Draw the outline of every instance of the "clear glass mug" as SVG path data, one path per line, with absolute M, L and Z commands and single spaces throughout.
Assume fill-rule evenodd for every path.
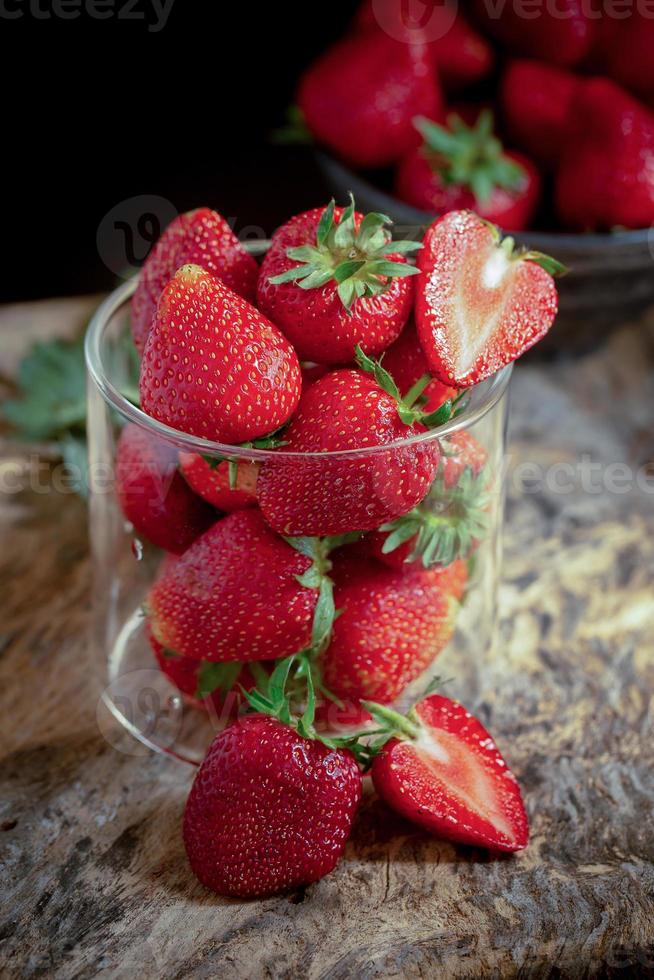
M 451 638 L 440 654 L 402 691 L 401 703 L 423 688 L 432 674 L 453 679 L 447 693 L 473 705 L 478 692 L 482 661 L 491 656 L 496 635 L 504 493 L 504 460 L 510 367 L 470 391 L 462 411 L 445 425 L 393 447 L 324 454 L 291 454 L 283 450 L 244 449 L 210 442 L 167 427 L 141 412 L 135 405 L 135 357 L 130 343 L 129 310 L 134 281 L 122 285 L 102 303 L 90 324 L 87 335 L 90 532 L 93 565 L 92 654 L 100 699 L 120 724 L 145 745 L 196 765 L 201 761 L 215 731 L 225 724 L 235 704 L 220 705 L 209 697 L 200 705 L 182 678 L 181 689 L 164 673 L 148 635 L 144 607 L 165 555 L 134 528 L 124 514 L 115 487 L 117 443 L 126 428 L 160 447 L 166 454 L 247 463 L 251 470 L 273 465 L 288 467 L 288 480 L 298 473 L 320 480 L 321 491 L 337 497 L 349 474 L 376 473 L 375 479 L 362 481 L 371 495 L 370 512 L 378 516 L 384 509 L 384 473 L 396 464 L 399 451 L 408 465 L 437 447 L 446 454 L 459 433 L 469 433 L 485 450 L 484 530 L 466 553 L 467 582 Z M 435 484 L 419 506 L 422 512 L 438 516 L 444 506 L 442 484 Z

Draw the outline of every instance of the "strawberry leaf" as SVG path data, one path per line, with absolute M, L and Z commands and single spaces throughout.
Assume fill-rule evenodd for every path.
M 385 370 L 380 362 L 375 360 L 364 353 L 360 345 L 357 344 L 355 351 L 355 360 L 358 366 L 364 371 L 373 375 L 377 383 L 385 392 L 389 394 L 399 402 L 402 400 L 396 384 L 389 372 Z
M 368 273 L 377 276 L 392 278 L 411 276 L 420 274 L 420 270 L 413 266 L 403 263 L 394 262 L 383 258 L 368 263 L 367 268 Z
M 285 541 L 293 548 L 301 554 L 315 560 L 318 554 L 319 548 L 319 543 L 320 539 L 315 537 L 285 537 Z
M 432 380 L 430 374 L 425 374 L 417 380 L 413 386 L 407 391 L 403 397 L 404 404 L 412 408 Z
M 329 235 L 332 230 L 334 223 L 335 201 L 333 197 L 329 204 L 325 209 L 318 224 L 317 233 L 317 245 L 320 250 L 326 245 Z
M 224 461 L 224 457 L 216 456 L 211 456 L 202 454 L 201 458 L 205 461 L 211 470 L 217 469 L 220 464 Z
M 393 241 L 388 243 L 379 249 L 379 254 L 383 256 L 390 254 L 408 254 L 419 250 L 423 247 L 423 243 L 407 240 L 405 241 Z
M 18 375 L 19 398 L 5 402 L 2 411 L 3 418 L 11 424 L 16 436 L 31 441 L 55 438 L 68 431 L 84 432 L 86 416 L 86 373 L 82 341 L 68 342 L 57 340 L 37 344 L 21 363 Z
M 527 251 L 521 257 L 540 266 L 553 277 L 562 277 L 568 274 L 569 270 L 564 264 L 550 256 L 537 251 Z
M 285 116 L 285 123 L 271 132 L 271 143 L 278 145 L 310 145 L 314 142 L 313 137 L 306 123 L 302 110 L 297 105 L 293 104 L 286 109 Z
M 341 263 L 333 270 L 333 277 L 336 282 L 340 284 L 353 277 L 365 264 L 363 260 L 349 260 Z
M 452 402 L 449 398 L 435 411 L 421 418 L 421 423 L 430 429 L 438 427 L 446 423 L 452 417 Z
M 309 275 L 309 271 L 304 266 L 297 266 L 277 275 L 270 277 L 269 281 L 273 284 L 278 285 L 302 279 Z
M 233 688 L 242 669 L 242 663 L 236 662 L 215 663 L 203 661 L 198 672 L 197 681 L 196 698 L 202 700 L 218 690 L 226 694 Z
M 332 580 L 324 575 L 320 583 L 318 602 L 315 607 L 312 629 L 312 646 L 320 650 L 330 636 L 335 616 L 335 611 Z
M 434 171 L 438 173 L 445 184 L 466 187 L 472 192 L 478 204 L 486 204 L 496 188 L 511 189 L 518 188 L 525 179 L 525 172 L 522 166 L 505 154 L 502 144 L 493 134 L 494 126 L 493 113 L 489 110 L 483 110 L 474 125 L 469 126 L 457 115 L 448 116 L 448 126 L 444 127 L 422 117 L 414 118 L 414 125 L 423 137 L 425 153 Z

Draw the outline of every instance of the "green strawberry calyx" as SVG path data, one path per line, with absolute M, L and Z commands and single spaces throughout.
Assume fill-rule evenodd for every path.
M 299 264 L 268 280 L 275 285 L 292 282 L 305 290 L 322 287 L 332 282 L 336 283 L 338 296 L 348 312 L 356 299 L 375 296 L 386 291 L 394 278 L 416 275 L 419 271 L 411 264 L 391 260 L 387 257 L 394 254 L 409 254 L 420 249 L 423 244 L 412 241 L 392 241 L 388 226 L 393 222 L 386 215 L 376 212 L 369 213 L 358 223 L 356 218 L 354 197 L 350 193 L 350 204 L 343 212 L 339 222 L 335 221 L 335 202 L 333 198 L 325 209 L 318 224 L 315 244 L 306 244 L 288 248 L 287 257 Z
M 379 530 L 388 534 L 382 548 L 383 554 L 389 554 L 408 541 L 415 541 L 407 561 L 421 560 L 424 567 L 438 566 L 447 567 L 460 558 L 469 557 L 476 543 L 488 535 L 489 517 L 487 510 L 490 499 L 489 483 L 490 475 L 486 467 L 476 475 L 472 467 L 465 467 L 455 487 L 447 487 L 443 477 L 443 465 L 441 461 L 429 498 L 429 510 L 419 507 L 396 519 L 381 526 Z
M 553 278 L 560 278 L 568 274 L 569 270 L 565 265 L 553 257 L 539 251 L 518 247 L 515 240 L 512 236 L 502 237 L 502 232 L 495 224 L 477 216 L 481 222 L 489 228 L 492 233 L 495 244 L 502 256 L 505 264 L 522 261 L 529 261 L 541 267 Z
M 294 729 L 304 738 L 319 741 L 331 748 L 350 750 L 364 770 L 368 769 L 385 744 L 394 737 L 412 741 L 420 737 L 421 723 L 415 710 L 415 705 L 448 682 L 439 677 L 434 677 L 414 700 L 405 716 L 386 705 L 361 700 L 361 706 L 372 715 L 374 726 L 340 736 L 332 736 L 317 730 L 315 724 L 317 679 L 320 677 L 310 650 L 306 650 L 278 661 L 273 672 L 251 691 L 242 690 L 243 695 L 252 710 L 275 718 Z
M 424 412 L 423 405 L 426 400 L 422 395 L 432 379 L 429 374 L 423 375 L 403 397 L 392 376 L 383 366 L 382 362 L 374 359 L 365 354 L 358 344 L 355 349 L 355 361 L 360 369 L 372 375 L 380 388 L 396 400 L 399 417 L 404 424 L 409 426 L 419 422 L 428 429 L 436 428 L 444 424 L 463 410 L 465 393 L 461 393 L 457 398 L 447 400 L 435 411 L 428 413 Z
M 312 560 L 312 565 L 302 574 L 296 577 L 302 587 L 319 590 L 312 626 L 311 648 L 317 656 L 329 641 L 336 616 L 333 592 L 333 582 L 329 576 L 332 566 L 329 556 L 332 551 L 343 545 L 356 542 L 361 536 L 361 532 L 353 532 L 346 534 L 328 537 L 285 537 L 286 542 L 297 551 Z
M 233 689 L 243 668 L 244 664 L 236 661 L 220 662 L 201 661 L 197 676 L 197 685 L 195 696 L 198 700 L 203 700 L 218 690 L 224 697 Z
M 320 684 L 318 668 L 312 650 L 305 650 L 278 661 L 266 682 L 249 691 L 242 690 L 243 696 L 254 711 L 268 715 L 293 728 L 305 739 L 319 741 L 331 748 L 350 750 L 361 764 L 367 765 L 370 751 L 362 736 L 369 734 L 357 732 L 343 737 L 331 737 L 315 729 L 316 699 L 316 689 L 332 699 L 331 695 Z
M 491 110 L 486 109 L 481 112 L 473 125 L 469 126 L 456 114 L 448 115 L 447 126 L 441 126 L 423 117 L 417 117 L 412 121 L 424 140 L 423 152 L 444 183 L 469 188 L 479 205 L 487 203 L 496 188 L 511 190 L 517 189 L 526 181 L 525 169 L 505 154 L 502 143 L 494 134 L 494 118 Z

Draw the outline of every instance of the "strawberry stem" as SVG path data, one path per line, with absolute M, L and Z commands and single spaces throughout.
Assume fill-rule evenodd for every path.
M 317 537 L 285 537 L 286 542 L 297 551 L 312 560 L 312 565 L 301 575 L 295 576 L 302 587 L 318 590 L 318 597 L 314 613 L 312 627 L 311 648 L 319 653 L 329 641 L 336 614 L 333 593 L 333 582 L 329 576 L 332 566 L 329 556 L 333 550 L 345 544 L 353 543 L 361 537 L 361 532 L 351 532 L 346 534 L 321 538 Z
M 426 373 L 418 379 L 412 387 L 407 391 L 403 397 L 404 404 L 408 407 L 413 407 L 423 393 L 427 386 L 431 383 L 432 379 L 430 375 Z
M 434 412 L 425 414 L 419 403 L 420 396 L 432 379 L 429 375 L 423 375 L 403 398 L 395 382 L 387 370 L 383 366 L 381 362 L 365 354 L 359 344 L 355 349 L 355 360 L 360 369 L 372 375 L 379 386 L 397 402 L 398 415 L 403 423 L 409 426 L 419 422 L 427 428 L 433 428 L 442 425 L 452 417 L 454 404 L 451 400 L 447 400 Z
M 418 725 L 407 717 L 395 711 L 387 706 L 373 702 L 362 700 L 361 705 L 380 725 L 387 734 L 391 733 L 394 735 L 404 736 L 410 739 L 414 739 L 418 737 L 420 729 Z

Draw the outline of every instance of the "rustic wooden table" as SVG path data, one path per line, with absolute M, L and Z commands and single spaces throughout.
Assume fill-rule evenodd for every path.
M 563 976 L 654 974 L 654 752 L 652 699 L 654 680 L 654 319 L 652 315 L 582 360 L 553 364 L 523 363 L 514 378 L 505 574 L 501 591 L 502 643 L 494 660 L 480 659 L 472 708 L 488 723 L 524 786 L 533 829 L 532 845 L 516 858 L 497 858 L 434 840 L 388 813 L 372 796 L 366 799 L 345 857 L 334 874 L 290 897 L 250 903 L 221 900 L 200 887 L 188 872 L 180 837 L 180 819 L 192 772 L 185 766 L 101 735 L 87 673 L 88 570 L 84 503 L 51 488 L 34 459 L 8 443 L 2 444 L 0 510 L 0 716 L 2 728 L 0 975 L 10 977 L 305 977 L 309 978 Z M 0 311 L 0 373 L 10 374 L 33 338 L 72 332 L 93 303 L 82 300 L 13 307 Z M 13 493 L 18 479 L 34 488 Z

